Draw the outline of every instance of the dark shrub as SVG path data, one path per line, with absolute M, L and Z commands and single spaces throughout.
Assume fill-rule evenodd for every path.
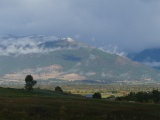
M 60 88 L 62 87 L 57 86 L 56 88 L 55 86 L 55 91 L 58 92 L 62 92 L 64 91 Z
M 93 94 L 93 98 L 97 99 L 101 99 L 101 94 L 98 92 L 97 92 Z

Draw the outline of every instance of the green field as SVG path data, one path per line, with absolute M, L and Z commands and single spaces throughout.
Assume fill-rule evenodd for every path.
M 84 97 L 79 95 L 75 95 L 64 93 L 58 93 L 53 91 L 36 89 L 32 91 L 27 91 L 22 89 L 4 88 L 0 88 L 0 120 L 159 120 L 160 118 L 160 105 L 158 104 L 146 104 L 134 103 L 124 102 L 108 101 L 104 99 L 99 100 L 93 99 L 87 99 Z

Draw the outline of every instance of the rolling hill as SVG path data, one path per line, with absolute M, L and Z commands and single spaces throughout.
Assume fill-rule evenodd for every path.
M 4 88 L 0 88 L 0 92 L 1 96 L 0 105 L 1 109 L 0 110 L 0 118 L 3 120 L 34 120 L 32 119 L 39 120 L 57 120 L 61 119 L 70 120 L 122 120 L 144 120 L 142 119 L 149 120 L 159 120 L 160 116 L 160 114 L 158 114 L 160 110 L 159 104 L 145 104 L 126 102 L 120 101 L 122 102 L 114 101 L 108 101 L 104 99 L 87 99 L 83 96 L 63 93 L 58 93 L 54 91 L 44 90 L 40 89 L 36 89 L 32 91 L 27 91 L 22 89 Z

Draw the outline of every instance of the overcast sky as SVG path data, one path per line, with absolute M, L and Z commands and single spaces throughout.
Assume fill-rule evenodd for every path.
M 83 42 L 95 44 L 99 46 L 117 45 L 119 47 L 123 49 L 131 50 L 135 51 L 150 47 L 160 47 L 160 0 L 0 0 L 0 35 L 8 34 L 21 35 L 19 36 L 26 35 L 38 34 L 53 35 L 59 37 L 71 37 Z

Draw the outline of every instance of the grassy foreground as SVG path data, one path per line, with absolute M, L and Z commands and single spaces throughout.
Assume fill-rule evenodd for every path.
M 54 92 L 55 91 L 40 90 L 26 91 L 21 89 L 1 88 L 0 89 L 0 120 L 159 120 L 160 118 L 160 105 L 158 104 L 144 104 L 136 103 L 118 102 L 114 102 L 103 100 L 88 99 L 78 96 L 66 94 L 62 94 Z

